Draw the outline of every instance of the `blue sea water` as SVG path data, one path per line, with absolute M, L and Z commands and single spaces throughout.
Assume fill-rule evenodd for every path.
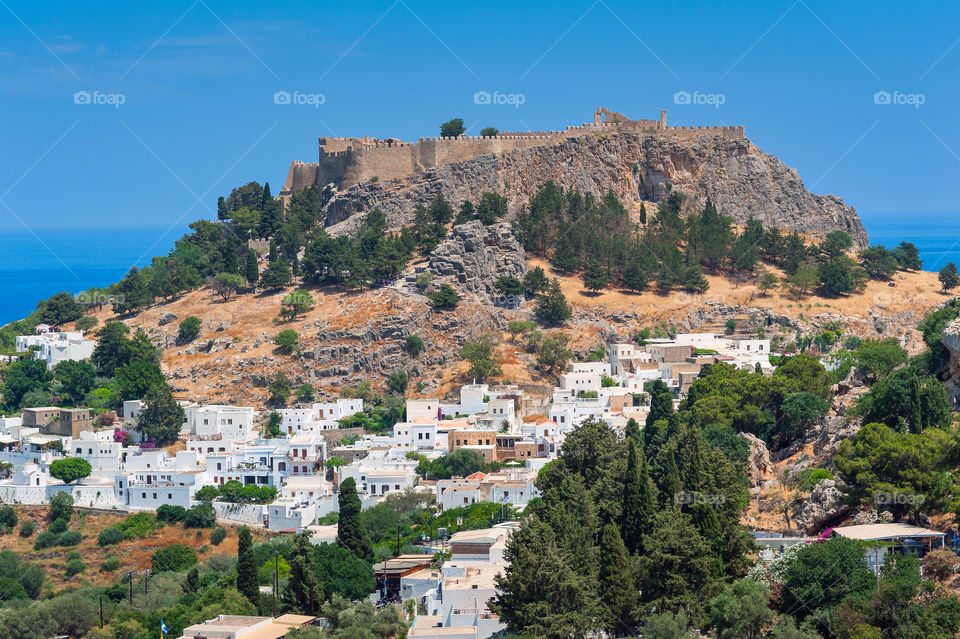
M 133 265 L 142 266 L 149 264 L 152 256 L 167 254 L 175 242 L 188 230 L 184 227 L 170 228 L 108 229 L 36 229 L 32 232 L 25 229 L 0 230 L 0 325 L 26 316 L 35 308 L 38 301 L 60 291 L 75 293 L 97 286 L 105 286 L 121 279 Z
M 187 231 L 186 226 L 172 229 L 159 228 L 109 229 L 37 229 L 35 233 L 22 229 L 0 231 L 2 250 L 0 254 L 0 325 L 24 317 L 35 308 L 37 301 L 64 290 L 74 293 L 96 286 L 105 286 L 122 278 L 132 265 L 148 265 L 152 256 L 167 254 L 175 242 Z M 892 214 L 860 213 L 872 245 L 881 244 L 893 249 L 901 241 L 913 242 L 919 248 L 924 270 L 936 271 L 948 262 L 960 263 L 960 214 L 944 213 L 908 214 Z
M 960 213 L 861 213 L 861 219 L 867 231 L 871 245 L 882 245 L 892 249 L 902 241 L 913 242 L 919 249 L 923 271 L 937 271 L 950 261 L 960 266 Z

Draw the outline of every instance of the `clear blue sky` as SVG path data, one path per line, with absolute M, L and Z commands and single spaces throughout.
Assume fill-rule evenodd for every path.
M 802 1 L 741 2 L 625 2 L 614 0 L 571 2 L 269 2 L 194 0 L 89 3 L 0 0 L 0 90 L 4 125 L 0 129 L 0 228 L 71 226 L 160 227 L 211 215 L 217 196 L 249 180 L 269 181 L 276 194 L 292 159 L 315 161 L 320 134 L 413 138 L 437 134 L 440 121 L 462 116 L 474 135 L 486 124 L 505 130 L 554 129 L 585 121 L 601 105 L 637 118 L 654 117 L 665 107 L 670 124 L 743 124 L 753 142 L 795 168 L 813 192 L 838 194 L 865 217 L 886 212 L 956 212 L 956 176 L 960 168 L 960 129 L 957 125 L 960 5 L 955 2 L 902 3 Z M 477 90 L 522 95 L 522 106 L 474 104 Z M 320 106 L 273 103 L 276 91 L 324 96 Z M 677 91 L 722 96 L 722 105 L 673 103 Z M 75 104 L 74 94 L 82 90 L 107 102 L 119 94 L 124 104 Z M 919 93 L 924 104 L 874 104 L 877 90 L 909 102 Z

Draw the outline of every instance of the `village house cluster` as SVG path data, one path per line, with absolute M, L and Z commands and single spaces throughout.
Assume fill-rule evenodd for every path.
M 276 498 L 269 503 L 212 502 L 219 520 L 283 531 L 308 530 L 316 544 L 336 540 L 336 526 L 317 526 L 318 518 L 338 509 L 337 487 L 345 478 L 353 478 L 365 509 L 393 494 L 411 489 L 431 495 L 439 512 L 485 502 L 521 510 L 540 493 L 534 483 L 541 468 L 560 453 L 565 437 L 586 419 L 601 420 L 622 431 L 631 417 L 643 424 L 649 410 L 648 382 L 661 379 L 680 401 L 705 364 L 721 362 L 770 374 L 769 339 L 708 334 L 680 334 L 671 339 L 651 339 L 643 347 L 630 343 L 608 343 L 606 361 L 573 362 L 550 393 L 527 392 L 518 385 L 467 384 L 461 387 L 456 404 L 436 399 L 407 399 L 404 418 L 385 434 L 365 434 L 359 429 L 342 429 L 342 421 L 363 411 L 363 400 L 342 398 L 278 411 L 280 436 L 267 437 L 251 407 L 183 403 L 185 417 L 175 454 L 141 441 L 136 427 L 141 401 L 126 401 L 113 425 L 93 418 L 88 408 L 28 407 L 20 416 L 0 417 L 0 461 L 12 464 L 9 477 L 0 481 L 0 502 L 42 505 L 61 490 L 71 492 L 78 506 L 129 511 L 154 510 L 164 504 L 190 507 L 198 503 L 197 492 L 207 486 L 220 488 L 228 484 L 277 488 Z M 450 549 L 452 557 L 439 568 L 431 568 L 432 555 L 402 555 L 376 565 L 377 597 L 416 599 L 428 612 L 418 616 L 408 636 L 485 638 L 504 627 L 486 605 L 494 593 L 494 578 L 504 567 L 503 551 L 513 523 L 508 522 L 489 529 L 456 532 L 443 547 L 432 548 L 439 540 L 424 540 L 430 550 Z M 495 470 L 430 481 L 417 475 L 417 464 L 445 456 L 461 448 L 475 451 Z M 65 457 L 81 457 L 91 464 L 92 474 L 70 486 L 50 476 L 50 464 Z M 47 332 L 30 337 L 57 343 L 62 339 Z

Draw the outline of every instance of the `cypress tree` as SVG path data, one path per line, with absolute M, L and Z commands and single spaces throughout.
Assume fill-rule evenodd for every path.
M 647 221 L 647 214 L 645 204 L 641 203 L 641 207 L 639 215 L 639 220 L 641 224 L 646 225 Z
M 238 529 L 238 552 L 237 575 L 237 590 L 256 605 L 259 600 L 258 568 L 252 545 L 252 537 L 249 528 L 243 526 Z
M 608 523 L 603 529 L 601 537 L 600 568 L 599 572 L 600 600 L 604 609 L 603 614 L 603 624 L 614 635 L 631 634 L 638 621 L 639 595 L 630 556 L 617 528 L 614 524 Z
M 628 421 L 625 428 L 625 436 L 628 441 L 632 439 L 635 440 L 640 437 L 640 431 L 638 422 L 633 418 L 631 417 Z
M 339 515 L 337 540 L 340 545 L 347 548 L 358 557 L 368 561 L 373 558 L 372 548 L 365 528 L 360 517 L 362 504 L 356 490 L 356 482 L 352 477 L 348 477 L 340 484 L 338 500 L 339 506 Z
M 644 454 L 638 447 L 635 439 L 631 437 L 628 444 L 628 453 L 621 523 L 623 541 L 630 553 L 639 553 L 642 549 L 642 538 L 649 530 L 650 523 L 656 512 L 656 489 L 649 475 Z
M 275 240 L 271 239 L 269 245 L 268 262 L 272 262 L 276 261 L 279 255 L 277 247 Z
M 233 241 L 229 239 L 225 239 L 221 246 L 221 253 L 223 260 L 223 272 L 234 274 L 238 274 L 239 270 L 239 261 L 236 246 Z
M 259 279 L 259 270 L 256 252 L 255 252 L 253 248 L 248 249 L 248 250 L 245 262 L 245 276 L 248 282 L 253 286 Z
M 316 597 L 316 579 L 313 567 L 313 547 L 306 532 L 296 535 L 294 542 L 295 546 L 293 556 L 290 560 L 290 576 L 282 598 L 286 610 L 307 614 L 312 614 L 317 604 Z
M 912 433 L 920 433 L 924 428 L 923 412 L 922 407 L 919 377 L 914 374 L 911 386 L 910 399 L 910 414 L 909 418 L 910 422 L 909 426 Z

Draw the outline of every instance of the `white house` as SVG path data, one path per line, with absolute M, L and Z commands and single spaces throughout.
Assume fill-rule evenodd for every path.
M 255 415 L 254 409 L 250 407 L 241 407 L 221 405 L 208 405 L 204 406 L 192 406 L 185 408 L 185 426 L 192 439 L 207 440 L 245 441 L 252 439 L 252 426 Z

